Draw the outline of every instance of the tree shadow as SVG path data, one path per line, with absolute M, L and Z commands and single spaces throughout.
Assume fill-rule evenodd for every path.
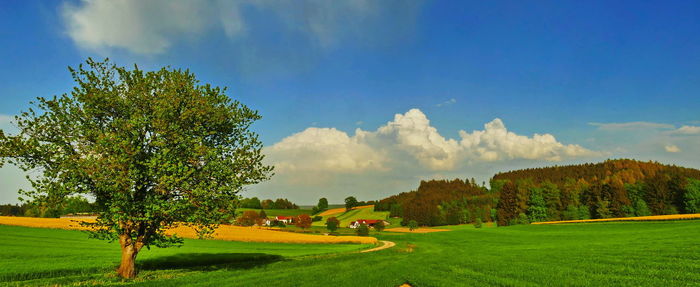
M 208 271 L 224 269 L 248 269 L 272 263 L 283 260 L 283 256 L 260 253 L 185 253 L 175 255 L 143 260 L 137 263 L 139 270 L 159 270 L 178 269 L 201 270 Z

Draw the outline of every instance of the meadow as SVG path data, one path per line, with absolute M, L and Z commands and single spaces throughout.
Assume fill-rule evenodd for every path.
M 615 222 L 549 225 L 521 225 L 506 227 L 486 227 L 477 229 L 470 225 L 440 227 L 452 231 L 428 233 L 373 233 L 378 239 L 396 242 L 396 247 L 372 253 L 357 253 L 352 251 L 371 247 L 367 245 L 246 243 L 209 240 L 187 240 L 182 248 L 154 249 L 139 254 L 138 264 L 143 268 L 136 281 L 123 281 L 114 277 L 111 270 L 119 258 L 117 245 L 88 239 L 79 231 L 0 226 L 0 259 L 4 267 L 0 272 L 0 284 L 15 285 L 87 284 L 116 285 L 173 286 L 397 286 L 406 283 L 416 286 L 690 286 L 700 283 L 700 246 L 696 243 L 700 235 L 700 220 L 677 221 Z

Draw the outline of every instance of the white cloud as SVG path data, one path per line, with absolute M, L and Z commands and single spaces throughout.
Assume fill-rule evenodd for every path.
M 531 137 L 524 136 L 516 134 L 507 130 L 503 122 L 498 118 L 484 125 L 485 129 L 481 131 L 475 131 L 471 133 L 460 131 L 461 140 L 460 144 L 471 157 L 486 161 L 493 161 L 509 159 L 522 159 L 556 161 L 560 161 L 565 158 L 588 157 L 600 156 L 601 153 L 592 151 L 573 144 L 565 145 L 557 141 L 553 135 L 549 134 L 535 134 Z
M 484 129 L 471 132 L 460 131 L 460 140 L 443 137 L 432 125 L 424 113 L 417 109 L 412 109 L 404 114 L 396 114 L 393 120 L 380 127 L 375 131 L 365 131 L 358 128 L 353 136 L 333 128 L 310 128 L 286 138 L 266 150 L 272 163 L 276 166 L 278 174 L 301 171 L 310 172 L 345 172 L 386 171 L 415 166 L 420 169 L 432 171 L 451 171 L 470 162 L 488 162 L 518 159 L 554 161 L 574 158 L 599 156 L 602 154 L 584 148 L 578 145 L 566 145 L 559 142 L 550 134 L 536 134 L 531 137 L 516 134 L 507 130 L 501 119 L 496 119 L 486 124 Z
M 674 125 L 668 124 L 649 122 L 637 121 L 635 122 L 611 123 L 600 123 L 594 122 L 588 123 L 593 126 L 597 126 L 601 130 L 611 131 L 624 130 L 629 130 L 652 129 L 673 129 Z
M 700 126 L 692 126 L 684 125 L 679 128 L 673 131 L 672 133 L 677 134 L 689 135 L 693 135 L 700 134 Z
M 222 14 L 215 3 L 202 3 L 194 1 L 177 1 L 163 0 L 141 1 L 109 1 L 103 0 L 87 1 L 83 0 L 79 5 L 65 4 L 62 11 L 68 34 L 80 47 L 91 50 L 99 50 L 107 48 L 123 48 L 138 54 L 156 54 L 161 53 L 171 46 L 173 40 L 183 36 L 190 37 L 195 36 L 219 21 L 224 27 L 227 33 L 235 33 L 240 30 L 231 16 Z M 222 19 L 229 19 L 226 23 Z
M 670 144 L 672 145 L 667 145 L 664 147 L 666 152 L 673 153 L 677 153 L 681 151 L 680 148 L 675 145 L 674 145 Z
M 333 128 L 319 128 L 311 127 L 299 133 L 294 134 L 266 149 L 269 159 L 275 163 L 276 173 L 305 171 L 356 172 L 371 170 L 383 170 L 384 156 L 359 140 L 357 136 L 349 137 L 346 133 Z
M 456 99 L 452 98 L 444 102 L 437 104 L 436 107 L 441 107 L 449 105 L 451 105 L 457 102 Z
M 359 0 L 348 0 L 326 1 L 316 0 L 294 1 L 231 1 L 217 0 L 199 1 L 177 0 L 151 0 L 147 1 L 133 0 L 83 0 L 76 4 L 65 4 L 62 13 L 68 34 L 79 47 L 95 51 L 114 48 L 122 48 L 137 54 L 159 54 L 164 52 L 177 40 L 199 36 L 203 33 L 220 29 L 231 39 L 239 39 L 248 33 L 252 24 L 262 22 L 250 19 L 257 13 L 261 13 L 265 23 L 281 22 L 284 26 L 277 31 L 293 33 L 299 33 L 315 45 L 325 49 L 336 46 L 340 41 L 349 40 L 372 43 L 363 39 L 385 28 L 379 21 L 385 17 L 399 17 L 411 22 L 415 15 L 415 5 L 406 5 L 400 2 Z M 247 14 L 243 11 L 252 11 L 256 13 Z

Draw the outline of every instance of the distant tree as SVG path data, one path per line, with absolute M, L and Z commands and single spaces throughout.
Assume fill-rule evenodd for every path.
M 385 229 L 385 225 L 383 220 L 379 220 L 379 221 L 375 223 L 374 228 L 376 231 L 380 232 L 384 230 Z
M 576 220 L 580 219 L 579 216 L 579 210 L 577 206 L 572 205 L 568 205 L 566 210 L 562 213 L 562 219 L 565 220 Z
M 418 225 L 417 221 L 413 220 L 410 220 L 408 223 L 409 230 L 412 231 L 418 228 Z
M 240 226 L 252 226 L 256 224 L 260 218 L 259 213 L 253 210 L 248 210 L 243 212 L 243 214 L 236 219 L 236 224 Z
M 335 217 L 331 217 L 326 220 L 326 226 L 329 231 L 334 232 L 338 229 L 340 225 L 340 221 Z
M 267 215 L 264 209 L 262 209 L 259 214 L 259 217 L 262 219 L 267 219 L 268 216 Z
M 33 189 L 23 193 L 23 197 L 49 203 L 58 202 L 65 196 L 87 194 L 97 202 L 98 216 L 95 221 L 83 223 L 95 238 L 120 241 L 121 263 L 117 271 L 121 277 L 132 278 L 136 275 L 135 260 L 142 248 L 153 246 L 163 247 L 184 242 L 179 238 L 167 235 L 165 231 L 174 224 L 185 223 L 195 227 L 201 237 L 211 233 L 224 217 L 231 213 L 239 193 L 244 187 L 268 179 L 272 168 L 263 165 L 262 143 L 256 134 L 249 129 L 252 123 L 260 118 L 258 113 L 228 96 L 225 89 L 202 83 L 188 70 L 164 68 L 157 71 L 144 71 L 135 66 L 131 69 L 117 66 L 107 61 L 99 62 L 88 59 L 86 64 L 70 70 L 75 85 L 70 94 L 37 99 L 35 107 L 14 118 L 20 133 L 14 135 L 0 134 L 0 164 L 8 162 L 25 170 L 39 171 L 40 176 L 30 179 Z
M 482 220 L 479 218 L 477 218 L 474 224 L 474 227 L 477 228 L 481 228 L 482 226 Z
M 609 201 L 605 200 L 599 200 L 597 203 L 596 212 L 597 218 L 605 219 L 606 218 L 611 218 L 612 214 L 609 208 Z
M 307 214 L 301 214 L 296 218 L 295 225 L 296 226 L 300 228 L 305 229 L 311 227 L 312 222 L 312 218 Z
M 323 218 L 322 216 L 314 216 L 312 219 L 313 222 L 321 221 Z
M 264 209 L 275 209 L 274 201 L 273 201 L 270 199 L 266 199 L 261 202 L 261 208 Z
M 352 196 L 345 198 L 345 205 L 346 211 L 348 211 L 355 207 L 356 207 L 358 202 L 356 198 Z
M 329 201 L 325 198 L 320 198 L 318 202 L 317 206 L 316 206 L 319 212 L 327 210 L 329 205 L 328 202 Z
M 686 213 L 700 213 L 700 180 L 689 178 L 687 181 L 685 188 L 685 192 L 683 196 L 684 208 Z
M 256 197 L 251 197 L 253 198 L 244 198 L 241 202 L 241 208 L 261 209 L 262 209 L 261 201 Z
M 366 224 L 362 223 L 357 227 L 356 232 L 358 236 L 368 236 L 369 234 L 369 228 Z

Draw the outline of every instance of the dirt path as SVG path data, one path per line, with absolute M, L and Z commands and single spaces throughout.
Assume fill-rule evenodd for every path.
M 384 243 L 381 246 L 370 249 L 359 251 L 362 253 L 372 252 L 390 248 L 396 245 L 394 242 L 382 240 L 380 242 Z

